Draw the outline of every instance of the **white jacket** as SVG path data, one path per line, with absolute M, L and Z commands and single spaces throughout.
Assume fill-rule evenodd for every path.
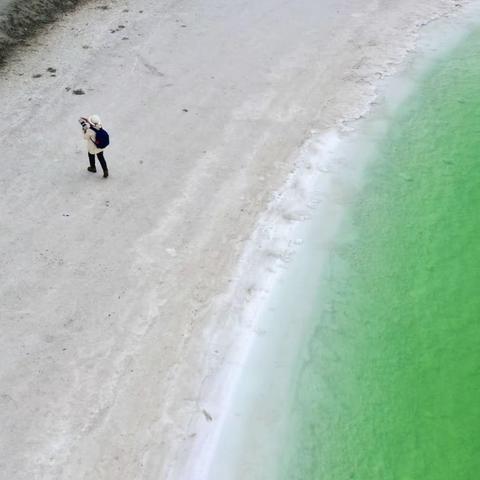
M 96 135 L 95 131 L 91 128 L 88 128 L 84 133 L 84 139 L 85 139 L 87 143 L 88 153 L 91 154 L 97 154 L 103 151 L 105 149 L 98 148 L 95 144 L 95 139 Z

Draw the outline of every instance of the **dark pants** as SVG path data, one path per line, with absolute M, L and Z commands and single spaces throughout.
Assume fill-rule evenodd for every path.
M 100 163 L 104 173 L 109 171 L 104 157 L 103 152 L 101 152 L 97 154 L 97 157 Z M 95 155 L 90 153 L 88 154 L 90 165 L 90 167 L 95 168 L 96 168 L 95 161 Z

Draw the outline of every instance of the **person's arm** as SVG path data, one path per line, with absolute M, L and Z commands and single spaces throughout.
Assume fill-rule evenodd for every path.
M 79 123 L 81 124 L 84 134 L 89 129 L 90 125 L 87 118 L 83 117 L 80 117 L 79 119 Z
M 96 134 L 95 131 L 90 128 L 88 128 L 85 132 L 84 136 L 85 140 L 90 141 L 92 142 L 95 147 L 96 147 L 96 143 L 95 142 L 96 138 Z

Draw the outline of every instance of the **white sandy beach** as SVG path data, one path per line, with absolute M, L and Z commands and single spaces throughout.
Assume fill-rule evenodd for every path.
M 214 446 L 219 420 L 227 408 L 232 384 L 255 335 L 255 312 L 273 278 L 276 263 L 294 248 L 284 232 L 308 215 L 310 183 L 322 176 L 322 147 L 316 147 L 306 163 L 300 154 L 312 131 L 327 135 L 365 114 L 374 98 L 377 81 L 400 68 L 407 52 L 414 49 L 419 28 L 438 16 L 455 13 L 467 2 L 444 0 L 415 1 L 371 0 L 330 0 L 184 1 L 123 0 L 89 4 L 49 27 L 48 32 L 15 53 L 0 75 L 2 162 L 0 174 L 0 298 L 1 343 L 0 392 L 0 478 L 10 479 L 206 479 L 207 468 L 191 457 L 207 442 Z M 98 112 L 113 141 L 105 155 L 111 172 L 107 180 L 87 172 L 88 160 L 77 117 Z M 74 89 L 83 89 L 86 95 L 72 95 Z M 332 207 L 342 200 L 332 195 Z

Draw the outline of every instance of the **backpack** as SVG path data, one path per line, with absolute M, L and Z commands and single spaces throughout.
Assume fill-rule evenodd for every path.
M 109 144 L 110 143 L 109 136 L 108 132 L 102 128 L 98 130 L 94 129 L 95 133 L 95 142 L 96 147 L 101 149 L 106 148 Z

